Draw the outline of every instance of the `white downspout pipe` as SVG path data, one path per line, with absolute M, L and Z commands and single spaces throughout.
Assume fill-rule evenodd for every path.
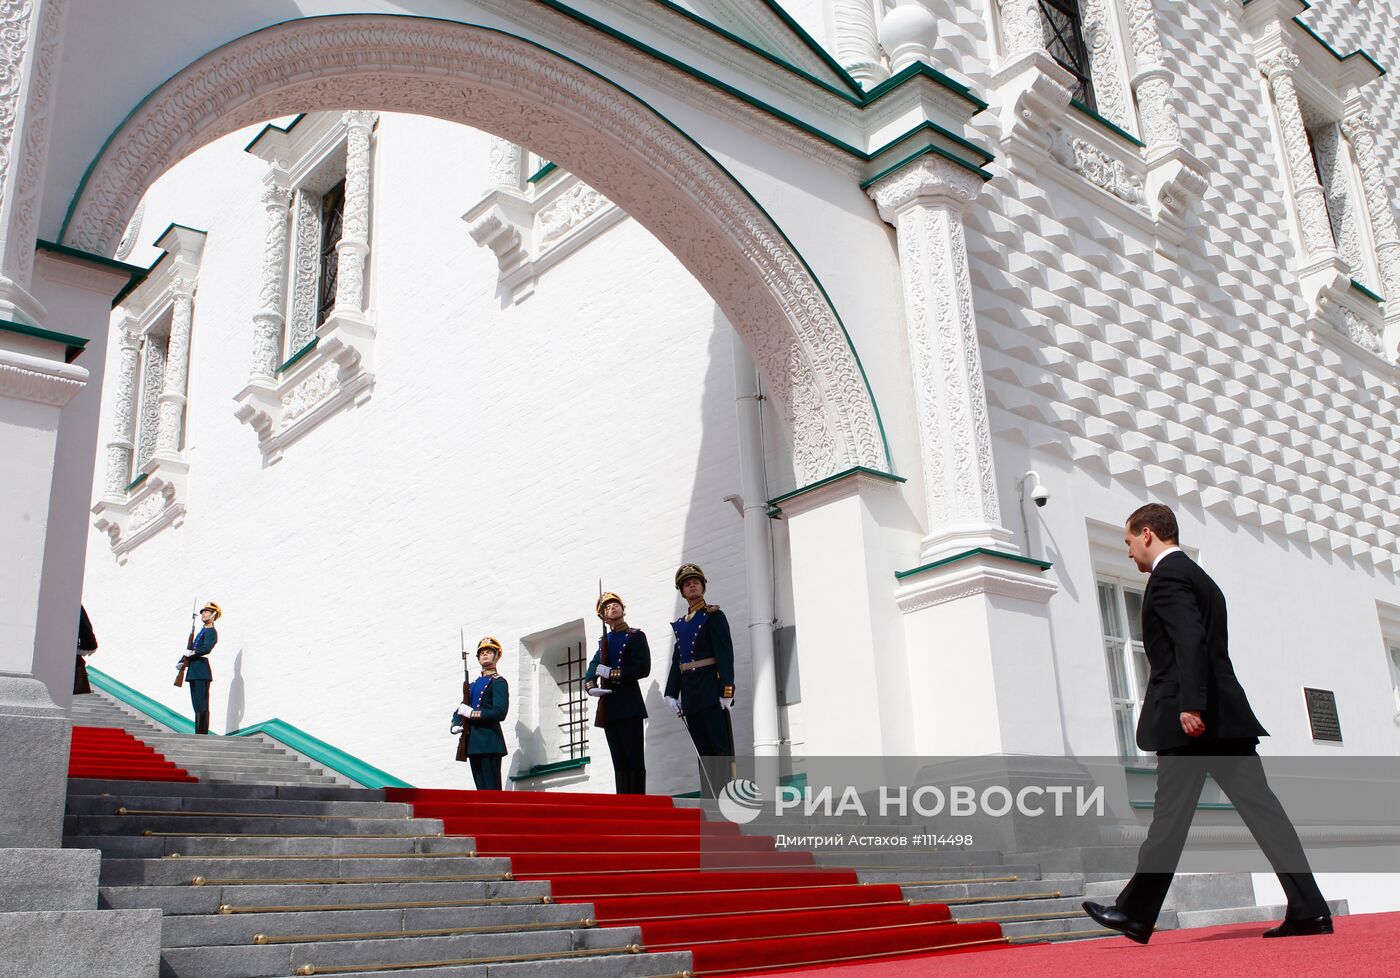
M 732 332 L 743 514 L 749 605 L 748 633 L 753 673 L 753 748 L 756 757 L 779 757 L 781 740 L 774 641 L 774 572 L 767 500 L 764 451 L 760 417 L 762 402 L 755 364 L 737 332 Z

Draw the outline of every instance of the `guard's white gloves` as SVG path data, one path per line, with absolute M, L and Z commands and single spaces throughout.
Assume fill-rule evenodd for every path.
M 593 687 L 586 690 L 588 695 L 596 697 L 600 697 L 611 694 L 612 690 L 599 687 Z
M 596 668 L 596 674 L 600 677 L 604 679 L 610 678 L 614 670 L 611 666 L 600 664 Z
M 454 724 L 450 726 L 450 731 L 452 735 L 460 735 L 464 729 L 462 725 L 458 724 Z
M 719 701 L 719 705 L 723 710 L 728 711 L 733 707 L 734 701 L 733 696 L 728 698 L 721 698 Z
M 460 704 L 455 712 L 464 718 L 468 718 L 473 711 L 471 706 L 465 702 Z
M 669 706 L 673 709 L 675 713 L 679 718 L 683 713 L 681 703 L 675 697 L 666 696 L 665 700 Z

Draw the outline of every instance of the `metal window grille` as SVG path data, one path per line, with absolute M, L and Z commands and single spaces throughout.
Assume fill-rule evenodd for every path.
M 1110 581 L 1099 580 L 1098 593 L 1104 647 L 1108 666 L 1114 722 L 1120 757 L 1136 761 L 1146 757 L 1136 746 L 1136 726 L 1146 689 L 1149 673 L 1141 629 L 1141 614 L 1143 591 Z
M 560 677 L 559 685 L 566 697 L 558 703 L 564 718 L 558 725 L 565 736 L 562 750 L 570 761 L 587 755 L 588 745 L 589 703 L 585 689 L 584 676 L 587 665 L 583 641 L 566 646 L 564 659 L 555 665 L 555 675 Z
M 321 198 L 321 232 L 320 267 L 317 322 L 318 326 L 325 322 L 335 304 L 338 273 L 338 246 L 343 230 L 345 195 L 345 181 L 341 180 Z
M 1091 110 L 1097 112 L 1091 73 L 1091 64 L 1083 33 L 1083 20 L 1079 0 L 1037 0 L 1047 29 L 1047 49 L 1052 58 L 1075 77 L 1075 84 L 1071 97 Z

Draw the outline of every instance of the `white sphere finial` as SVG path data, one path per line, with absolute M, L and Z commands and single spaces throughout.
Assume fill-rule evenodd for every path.
M 897 73 L 918 61 L 931 61 L 932 48 L 937 35 L 937 20 L 928 10 L 916 1 L 905 2 L 885 15 L 879 26 L 878 35 L 880 45 L 889 59 L 892 73 Z

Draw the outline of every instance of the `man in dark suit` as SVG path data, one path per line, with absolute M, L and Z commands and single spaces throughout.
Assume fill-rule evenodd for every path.
M 1153 819 L 1138 857 L 1137 871 L 1111 907 L 1085 901 L 1083 908 L 1095 921 L 1146 945 L 1172 881 L 1207 773 L 1222 787 L 1276 871 L 1288 900 L 1285 920 L 1262 935 L 1269 938 L 1333 933 L 1330 913 L 1312 875 L 1295 829 L 1269 785 L 1255 747 L 1266 732 L 1255 716 L 1229 661 L 1225 597 L 1214 581 L 1178 545 L 1178 525 L 1170 507 L 1152 503 L 1135 510 L 1124 528 L 1130 558 L 1140 571 L 1150 573 L 1142 608 L 1142 634 L 1151 673 L 1136 733 L 1138 747 L 1159 754 Z
M 628 626 L 625 619 L 625 607 L 617 593 L 607 592 L 599 596 L 594 609 L 608 628 L 584 676 L 586 693 L 599 699 L 594 725 L 604 728 L 615 772 L 616 792 L 620 794 L 646 794 L 646 779 L 644 748 L 644 722 L 647 716 L 639 681 L 650 676 L 651 662 L 648 641 L 644 632 Z

